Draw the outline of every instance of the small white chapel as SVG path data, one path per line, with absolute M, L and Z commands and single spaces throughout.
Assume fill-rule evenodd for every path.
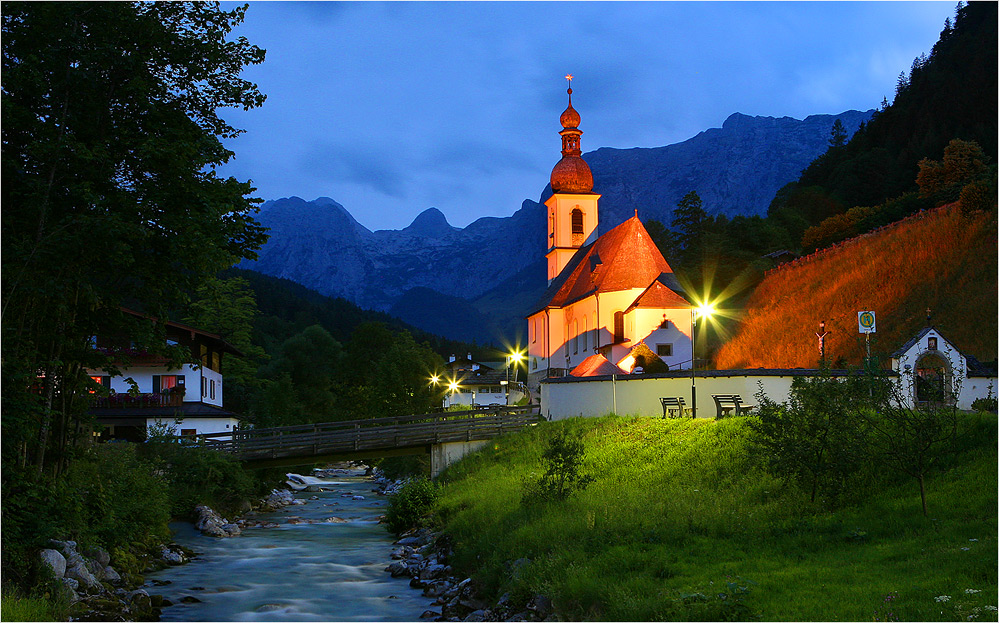
M 692 358 L 691 317 L 692 304 L 637 215 L 600 236 L 598 204 L 601 195 L 593 192 L 593 175 L 580 153 L 580 116 L 573 106 L 570 74 L 569 103 L 561 118 L 562 157 L 551 172 L 550 182 L 553 194 L 547 201 L 547 290 L 528 316 L 529 385 L 536 387 L 542 378 L 571 375 L 586 376 L 640 372 L 632 352 L 647 347 L 672 370 L 690 367 Z

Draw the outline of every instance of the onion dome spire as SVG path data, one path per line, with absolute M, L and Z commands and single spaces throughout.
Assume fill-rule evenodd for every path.
M 582 131 L 578 129 L 580 118 L 579 114 L 572 106 L 571 97 L 572 93 L 571 82 L 573 77 L 570 73 L 566 78 L 569 82 L 567 92 L 569 100 L 568 107 L 560 116 L 560 122 L 563 128 L 559 133 L 562 137 L 562 158 L 553 169 L 550 180 L 553 192 L 574 193 L 588 193 L 592 191 L 593 183 L 592 174 L 588 166 L 581 157 L 580 138 Z

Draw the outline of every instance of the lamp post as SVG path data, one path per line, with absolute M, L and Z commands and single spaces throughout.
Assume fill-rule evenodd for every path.
M 509 405 L 509 395 L 510 387 L 509 383 L 510 379 L 510 367 L 518 365 L 520 361 L 524 358 L 524 355 L 520 352 L 516 350 L 508 354 L 507 359 L 506 379 L 507 393 L 507 405 Z M 514 377 L 514 381 L 516 384 L 519 369 L 515 369 Z
M 691 365 L 691 409 L 692 417 L 696 419 L 697 407 L 697 400 L 695 380 L 696 376 L 695 355 L 696 351 L 695 346 L 696 320 L 698 316 L 705 317 L 710 317 L 714 310 L 711 305 L 702 304 L 697 308 L 691 308 L 691 344 L 692 348 Z

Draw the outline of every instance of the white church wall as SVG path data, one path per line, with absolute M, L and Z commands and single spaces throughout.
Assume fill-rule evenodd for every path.
M 596 417 L 611 414 L 662 417 L 661 397 L 681 396 L 688 407 L 692 407 L 690 376 L 646 377 L 639 375 L 626 375 L 615 378 L 602 377 L 592 380 L 576 380 L 569 382 L 541 383 L 541 413 L 553 420 L 575 417 Z M 756 404 L 755 395 L 762 389 L 770 399 L 780 402 L 787 401 L 793 376 L 774 376 L 748 373 L 696 378 L 697 402 L 697 417 L 714 418 L 717 411 L 711 394 L 739 394 L 748 404 Z
M 975 400 L 987 398 L 996 398 L 999 387 L 999 378 L 994 376 L 990 377 L 970 377 L 963 379 L 961 390 L 959 396 L 957 405 L 959 409 L 967 410 L 971 410 Z
M 691 358 L 690 315 L 688 310 L 672 309 L 639 308 L 631 311 L 628 315 L 634 315 L 634 323 L 637 330 L 635 343 L 644 342 L 653 352 L 658 354 L 657 346 L 669 344 L 673 353 L 668 356 L 659 355 L 668 366 L 670 370 L 678 370 L 689 366 Z M 660 328 L 664 318 L 669 322 L 665 328 Z

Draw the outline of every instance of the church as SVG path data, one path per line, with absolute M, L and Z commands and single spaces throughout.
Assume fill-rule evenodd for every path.
M 561 114 L 562 157 L 551 172 L 552 195 L 547 201 L 547 290 L 528 316 L 529 384 L 535 388 L 542 378 L 570 375 L 590 376 L 639 372 L 634 356 L 647 348 L 660 357 L 670 370 L 690 368 L 692 357 L 692 306 L 678 280 L 636 215 L 599 236 L 598 194 L 594 192 L 592 170 L 581 157 L 579 115 L 572 105 L 571 75 L 570 80 L 568 108 Z

